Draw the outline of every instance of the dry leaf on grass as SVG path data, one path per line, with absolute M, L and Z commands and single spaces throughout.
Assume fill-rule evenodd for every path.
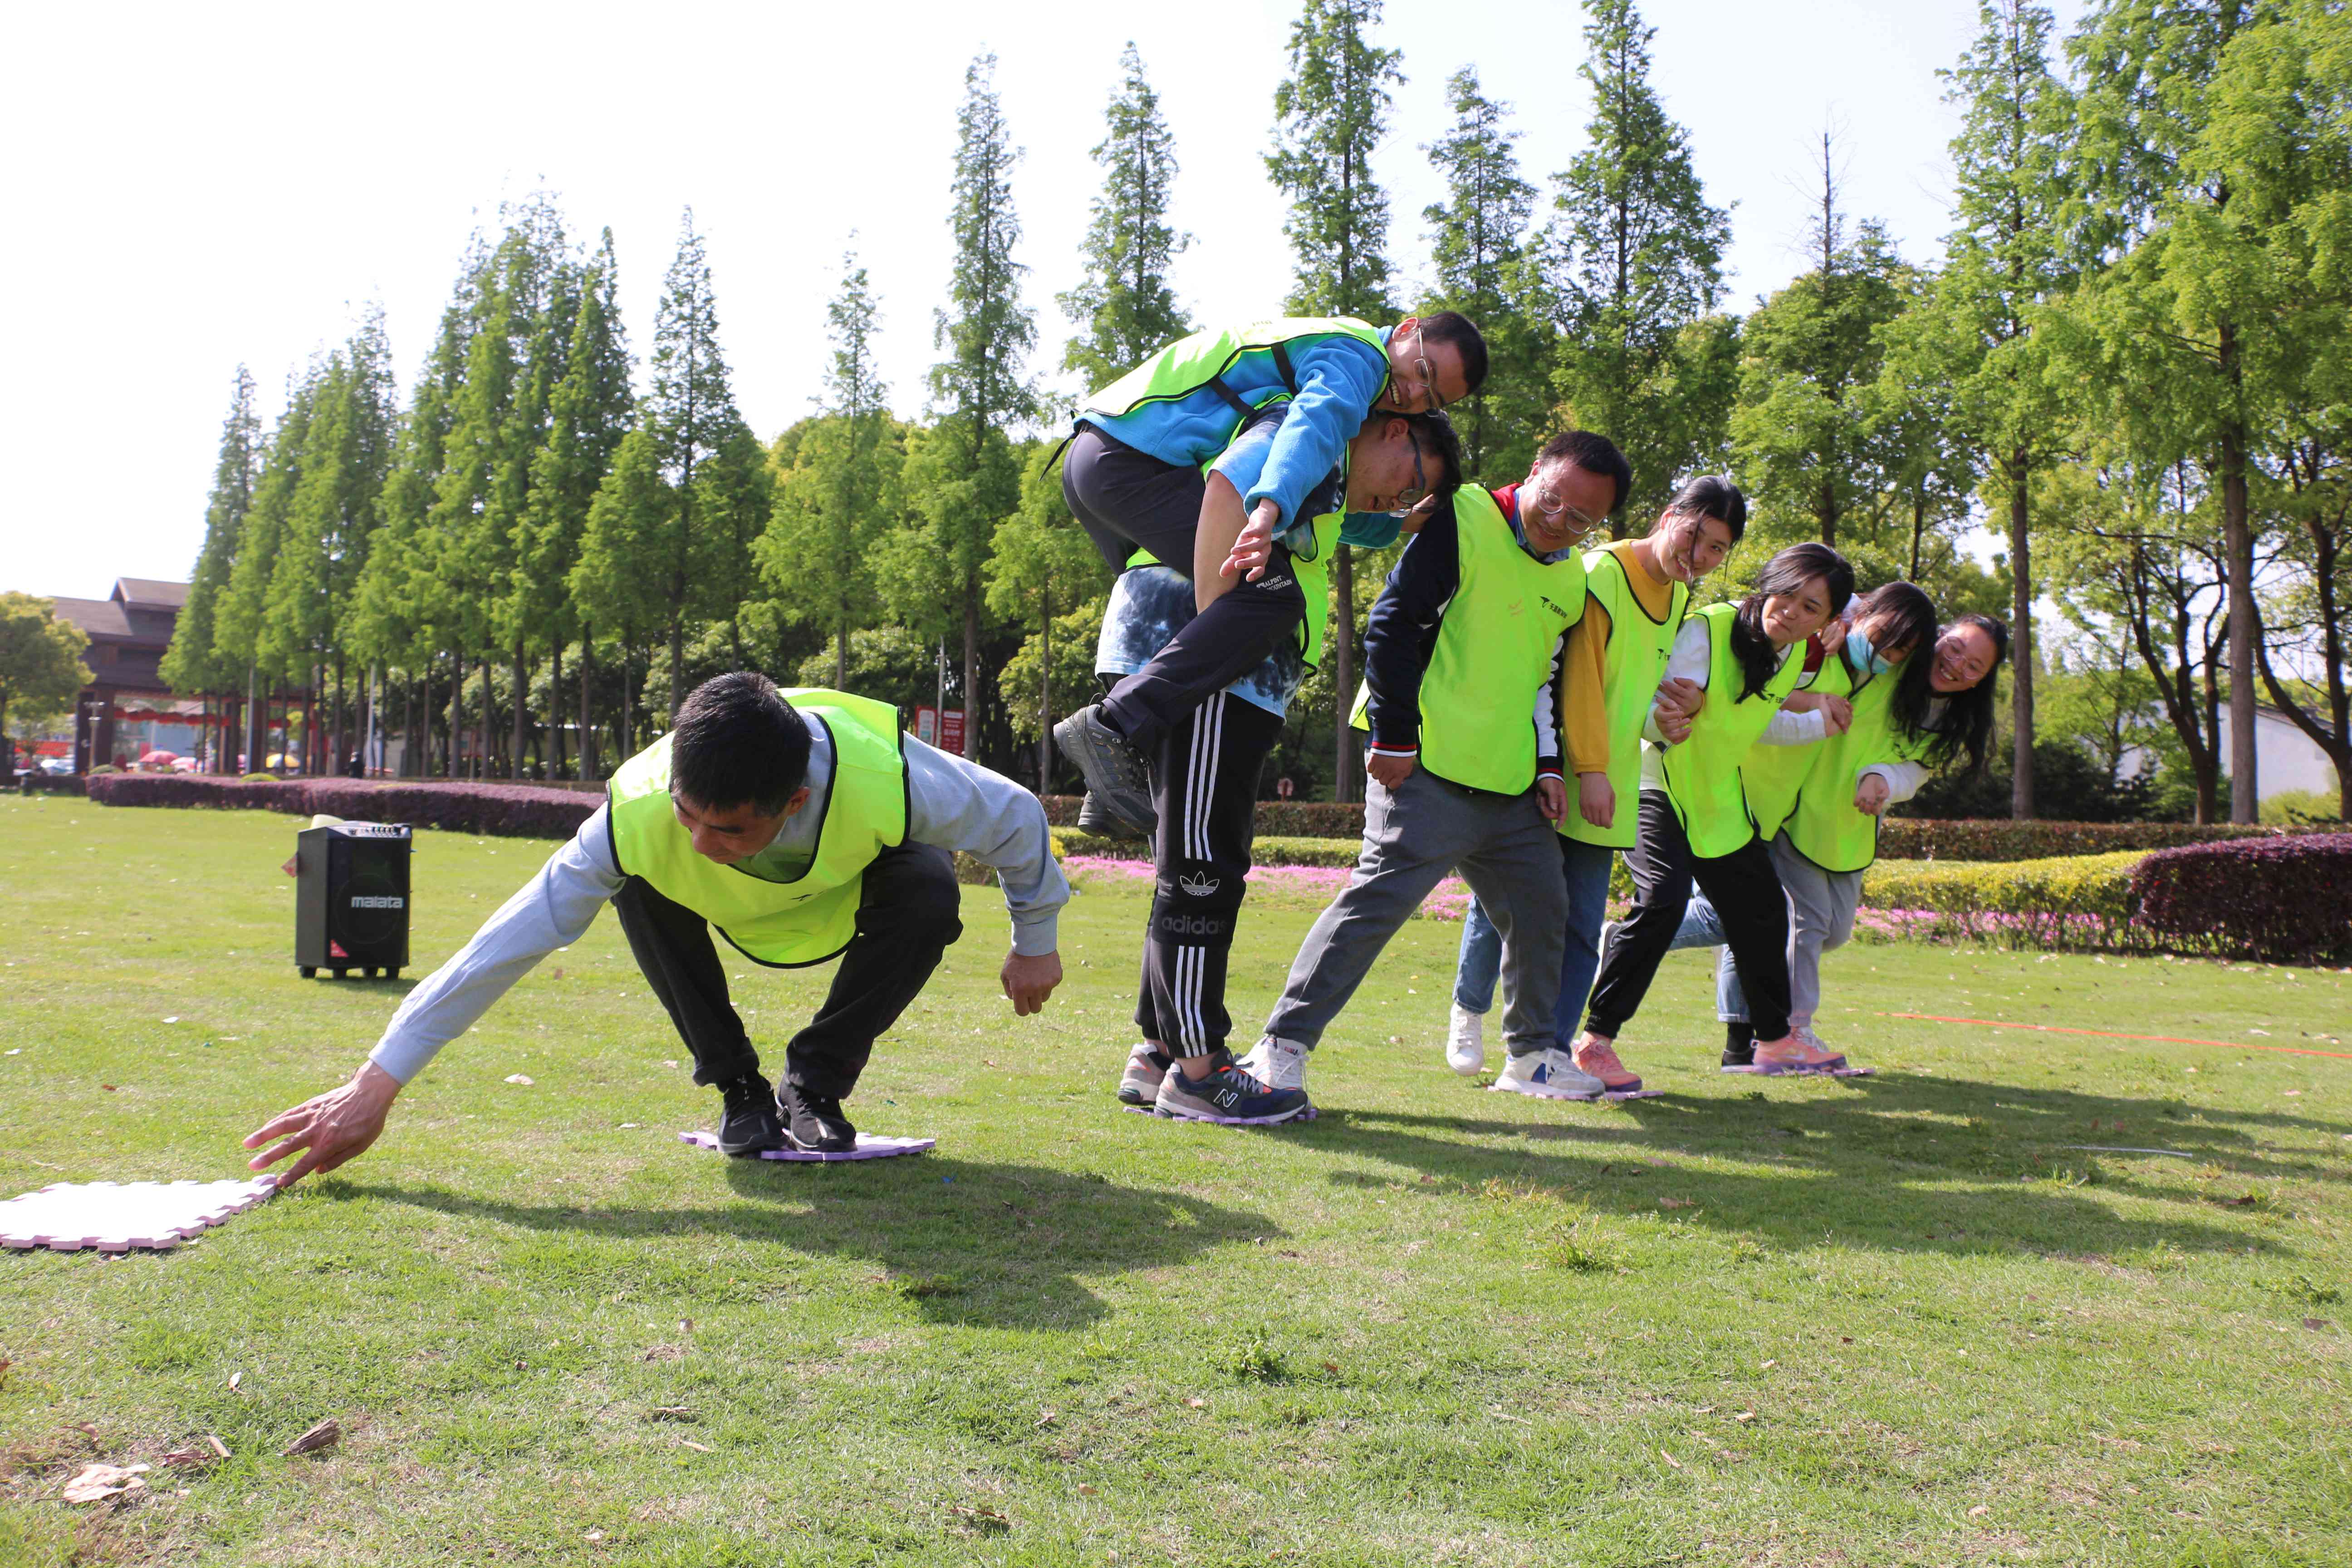
M 1199 1409 L 1205 1406 L 1206 1401 L 1200 1397 L 1189 1397 L 1185 1400 L 1185 1404 L 1188 1408 Z
M 209 1451 L 190 1446 L 173 1449 L 163 1454 L 162 1461 L 164 1465 L 177 1468 L 206 1467 L 213 1462 L 214 1457 Z
M 231 1457 L 230 1451 L 216 1436 L 206 1434 L 205 1438 L 218 1457 L 225 1459 Z
M 1668 1210 L 1677 1210 L 1696 1206 L 1695 1200 L 1691 1200 L 1673 1197 L 1662 1197 L 1659 1201 L 1659 1208 Z
M 79 1504 L 100 1502 L 145 1487 L 145 1483 L 140 1477 L 151 1468 L 143 1464 L 123 1467 L 95 1464 L 86 1467 L 67 1484 L 62 1494 L 65 1501 Z
M 681 1359 L 684 1352 L 677 1347 L 665 1344 L 657 1344 L 646 1350 L 642 1359 L 646 1362 L 667 1362 Z
M 715 1452 L 715 1448 L 681 1436 L 678 1440 L 682 1446 L 698 1452 L 706 1453 Z
M 503 1081 L 509 1084 L 528 1087 L 533 1085 L 533 1079 L 527 1075 L 517 1073 L 507 1077 Z
M 1979 1504 L 1972 1507 L 1967 1510 L 1969 1517 L 1973 1518 L 1982 1517 L 1990 1512 L 1989 1505 Z
M 656 1422 L 694 1423 L 698 1419 L 689 1406 L 673 1406 L 655 1407 L 648 1412 L 646 1419 Z
M 339 1422 L 331 1417 L 320 1422 L 296 1438 L 283 1452 L 284 1457 L 293 1457 L 331 1447 L 339 1443 L 341 1434 Z
M 1670 1467 L 1678 1470 L 1683 1468 L 1681 1462 L 1670 1453 L 1662 1448 L 1658 1451 Z

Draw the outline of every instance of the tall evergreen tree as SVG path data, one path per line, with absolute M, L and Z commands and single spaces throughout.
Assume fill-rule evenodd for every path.
M 1172 260 L 1190 242 L 1166 222 L 1177 165 L 1174 144 L 1136 47 L 1130 41 L 1121 54 L 1122 82 L 1108 108 L 1105 139 L 1091 153 L 1105 176 L 1081 249 L 1087 270 L 1082 282 L 1056 300 L 1081 331 L 1066 347 L 1062 368 L 1080 375 L 1087 390 L 1103 386 L 1165 344 L 1192 330 L 1167 279 Z
M 575 639 L 582 648 L 577 717 L 581 745 L 580 777 L 590 778 L 598 771 L 589 694 L 594 679 L 594 628 L 578 611 L 569 579 L 581 556 L 590 510 L 634 415 L 630 358 L 618 306 L 616 261 L 609 226 L 577 285 L 578 304 L 562 377 L 550 398 L 548 434 L 532 459 L 527 542 L 517 574 L 520 617 L 536 643 L 550 649 L 554 663 L 550 710 L 560 716 L 563 702 L 562 652 Z M 559 717 L 555 728 L 555 761 L 559 773 L 563 764 L 563 730 Z
M 261 457 L 261 430 L 255 405 L 255 384 L 246 366 L 237 366 L 230 407 L 224 422 L 214 479 L 207 501 L 204 541 L 193 572 L 188 597 L 175 624 L 173 638 L 160 668 L 161 676 L 174 691 L 226 698 L 242 686 L 243 665 L 225 657 L 217 644 L 215 621 L 220 601 L 227 591 L 244 518 L 250 508 Z M 227 707 L 225 700 L 215 771 L 232 772 L 236 745 L 226 728 Z
M 1301 15 L 1289 30 L 1287 75 L 1276 90 L 1276 148 L 1265 157 L 1270 177 L 1291 200 L 1285 229 L 1295 253 L 1295 284 L 1286 304 L 1301 314 L 1350 316 L 1379 322 L 1394 317 L 1387 246 L 1390 215 L 1387 193 L 1372 174 L 1370 159 L 1387 132 L 1392 103 L 1391 86 L 1403 83 L 1400 52 L 1373 45 L 1368 33 L 1381 21 L 1382 0 L 1303 0 Z M 1353 691 L 1355 661 L 1352 550 L 1343 543 L 1335 552 L 1332 578 L 1338 599 L 1332 652 L 1335 692 Z M 1341 801 L 1354 799 L 1360 788 L 1355 736 L 1344 700 L 1334 702 L 1336 793 Z
M 896 503 L 902 449 L 887 409 L 887 390 L 874 360 L 879 311 L 865 268 L 846 253 L 842 290 L 827 307 L 828 328 L 834 346 L 824 415 L 804 428 L 778 482 L 772 520 L 756 552 L 765 578 L 791 619 L 828 630 L 835 643 L 834 686 L 847 686 L 850 635 L 873 624 L 880 609 L 876 553 Z
M 986 567 L 997 527 L 1018 506 L 1020 477 L 1007 426 L 1036 416 L 1037 404 L 1021 367 L 1035 342 L 1034 313 L 1021 301 L 1020 282 L 1026 267 L 1012 258 L 1022 232 L 1013 199 L 1011 174 L 1021 154 L 1013 145 L 993 80 L 995 56 L 977 57 L 967 69 L 953 180 L 950 226 L 955 250 L 949 292 L 950 308 L 935 313 L 934 343 L 949 355 L 929 372 L 929 389 L 940 420 L 935 437 L 910 453 L 908 479 L 922 513 L 923 527 L 902 541 L 890 592 L 894 605 L 912 623 L 935 633 L 961 632 L 966 746 L 971 750 L 982 729 L 982 694 L 989 685 L 979 668 Z M 930 559 L 908 561 L 908 548 Z
M 1822 205 L 1812 225 L 1813 268 L 1772 295 L 1744 323 L 1738 403 L 1730 423 L 1737 461 L 1752 486 L 1767 498 L 1770 539 L 1809 533 L 1822 542 L 1851 552 L 1878 546 L 1884 499 L 1893 488 L 1895 459 L 1883 447 L 1871 395 L 1886 352 L 1881 330 L 1902 315 L 1919 291 L 1917 275 L 1901 261 L 1881 225 L 1871 219 L 1853 226 L 1842 205 L 1833 141 L 1824 134 L 1822 153 Z
M 1108 581 L 1101 555 L 1068 511 L 1054 472 L 1055 444 L 1034 442 L 1024 459 L 1020 510 L 1000 529 L 988 571 L 990 608 L 1037 637 L 1034 727 L 1029 721 L 1028 692 L 1006 689 L 1000 691 L 1016 734 L 1033 735 L 1037 744 L 1037 790 L 1049 792 L 1053 777 L 1054 674 L 1057 666 L 1053 639 L 1057 616 L 1102 592 Z M 1015 665 L 1007 664 L 1001 684 L 1008 685 Z
M 2074 268 L 2066 236 L 2072 192 L 2067 149 L 2075 132 L 2074 98 L 2050 65 L 2051 13 L 2031 0 L 1981 0 L 1978 37 L 1945 79 L 1949 100 L 1963 105 L 1963 126 L 1953 142 L 1958 221 L 1927 310 L 1905 325 L 1893 357 L 1916 383 L 1945 388 L 1954 426 L 1979 453 L 1990 510 L 2006 523 L 2011 584 L 2012 816 L 2033 816 L 2034 658 L 2032 607 L 2038 595 L 2030 524 L 2035 476 L 2070 439 L 2062 402 L 2048 373 L 2049 345 L 2040 324 L 2047 308 L 2073 287 Z
M 1579 70 L 1594 97 L 1585 147 L 1556 180 L 1555 219 L 1548 241 L 1548 288 L 1562 330 L 1553 388 L 1578 426 L 1607 434 L 1625 450 L 1635 474 L 1627 517 L 1654 515 L 1670 497 L 1678 479 L 1722 446 L 1728 386 L 1717 370 L 1727 343 L 1727 323 L 1709 319 L 1721 295 L 1721 257 L 1729 237 L 1728 212 L 1708 204 L 1690 154 L 1687 132 L 1668 116 L 1651 82 L 1653 37 L 1632 0 L 1586 0 L 1586 57 Z
M 226 594 L 218 600 L 214 621 L 215 647 L 245 668 L 247 703 L 247 744 L 249 768 L 260 768 L 267 742 L 268 700 L 289 673 L 271 656 L 268 645 L 268 594 L 273 570 L 287 538 L 296 496 L 302 479 L 322 367 L 313 363 L 299 382 L 289 376 L 286 408 L 274 426 L 250 505 L 242 522 Z
M 1447 98 L 1455 120 L 1445 136 L 1423 149 L 1446 182 L 1446 200 L 1425 206 L 1437 286 L 1423 310 L 1458 310 L 1480 326 L 1489 350 L 1489 378 L 1453 414 L 1472 474 L 1512 475 L 1524 471 L 1533 456 L 1547 404 L 1543 384 L 1549 341 L 1526 242 L 1535 206 L 1536 188 L 1520 176 L 1514 143 L 1521 133 L 1507 127 L 1510 107 L 1484 96 L 1475 67 L 1464 67 L 1447 80 Z

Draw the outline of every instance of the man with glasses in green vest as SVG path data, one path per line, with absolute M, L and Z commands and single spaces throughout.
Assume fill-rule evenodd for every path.
M 1433 511 L 1399 560 L 1367 624 L 1365 688 L 1357 700 L 1356 723 L 1370 730 L 1368 796 L 1361 854 L 1348 886 L 1311 927 L 1245 1069 L 1276 1089 L 1304 1090 L 1304 1062 L 1391 939 L 1445 876 L 1458 869 L 1502 933 L 1509 1001 L 1505 1023 L 1511 1054 L 1541 1067 L 1557 1056 L 1553 1010 L 1569 907 L 1554 829 L 1567 809 L 1549 694 L 1568 631 L 1585 611 L 1585 563 L 1577 545 L 1623 503 L 1633 475 L 1618 447 L 1596 432 L 1573 431 L 1553 437 L 1538 453 L 1525 482 L 1493 490 L 1466 484 Z
M 1055 862 L 1043 809 L 1035 796 L 1009 780 L 902 733 L 894 706 L 820 688 L 782 692 L 758 673 L 733 672 L 689 694 L 672 731 L 624 764 L 609 783 L 607 800 L 459 952 L 412 991 L 352 1080 L 277 1116 L 246 1139 L 256 1170 L 303 1150 L 280 1185 L 339 1166 L 373 1143 L 400 1089 L 547 954 L 579 941 L 606 900 L 614 903 L 635 960 L 695 1059 L 695 1081 L 722 1091 L 718 1146 L 731 1155 L 778 1148 L 841 1154 L 856 1147 L 856 1131 L 842 1110 L 875 1044 L 920 990 L 962 928 L 952 853 L 963 850 L 997 871 L 1014 929 L 999 980 L 1017 1016 L 1037 1013 L 1061 981 L 1055 919 L 1070 890 Z M 798 968 L 840 959 L 823 1007 L 788 1044 L 782 1081 L 772 1089 L 729 992 L 727 966 L 713 934 L 761 967 Z
M 1319 597 L 1310 602 L 1295 564 L 1321 562 L 1301 500 L 1341 462 L 1346 447 L 1372 412 L 1429 413 L 1472 394 L 1486 376 L 1487 351 L 1475 325 L 1453 311 L 1379 328 L 1351 318 L 1292 318 L 1188 336 L 1085 401 L 1063 465 L 1064 499 L 1115 572 L 1125 570 L 1139 551 L 1192 580 L 1196 617 L 1144 667 L 1123 679 L 1102 700 L 1055 725 L 1056 744 L 1086 777 L 1091 804 L 1080 825 L 1100 832 L 1114 823 L 1148 837 L 1154 822 L 1144 759 L 1209 696 L 1244 676 L 1296 634 L 1297 621 L 1325 614 Z M 1207 470 L 1257 410 L 1280 396 L 1289 410 L 1238 515 L 1202 528 Z M 1228 559 L 1244 530 L 1276 542 L 1245 568 Z

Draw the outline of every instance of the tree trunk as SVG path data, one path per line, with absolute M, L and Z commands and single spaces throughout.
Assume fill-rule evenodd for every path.
M 979 695 L 976 676 L 980 601 L 980 588 L 976 580 L 966 583 L 963 633 L 964 648 L 962 664 L 964 715 L 961 752 L 968 758 L 973 757 L 979 731 Z
M 523 645 L 519 639 L 510 649 L 513 686 L 513 706 L 508 777 L 520 778 L 529 707 L 528 695 L 528 676 Z
M 466 720 L 462 690 L 467 661 L 461 649 L 453 654 L 451 689 L 448 708 L 448 746 L 449 750 L 447 776 L 454 781 L 459 778 L 464 763 L 462 740 Z
M 562 710 L 563 696 L 562 672 L 561 663 L 562 647 L 560 643 L 555 647 L 552 656 L 550 699 L 550 723 L 552 733 L 553 763 L 550 778 L 562 778 L 565 773 L 567 763 L 564 724 Z
M 2259 805 L 2255 656 L 2261 638 L 2256 603 L 2252 593 L 2253 545 L 2246 474 L 2246 452 L 2243 428 L 2234 426 L 2224 430 L 2221 442 L 2223 525 L 2228 600 L 2230 760 L 2232 823 L 2252 824 L 2259 820 Z M 2230 339 L 2224 330 L 2224 353 L 2228 354 Z
M 1359 764 L 1350 717 L 1355 681 L 1352 666 L 1353 607 L 1352 550 L 1344 542 L 1336 551 L 1333 579 L 1337 593 L 1337 634 L 1328 653 L 1332 662 L 1335 700 L 1335 760 L 1334 801 L 1345 803 L 1359 799 Z M 1309 605 L 1307 612 L 1313 615 L 1318 606 Z
M 246 739 L 242 765 L 236 770 L 241 773 L 259 770 L 266 737 L 261 729 L 264 714 L 257 664 L 249 663 L 245 717 Z
M 491 750 L 496 729 L 492 673 L 486 656 L 477 658 L 476 665 L 482 682 L 482 690 L 479 707 L 479 736 L 474 777 L 484 782 L 493 776 Z
M 591 714 L 591 687 L 593 666 L 593 646 L 588 627 L 583 626 L 582 656 L 579 687 L 580 764 L 579 776 L 583 782 L 593 780 L 599 772 L 596 738 Z
M 673 620 L 670 627 L 668 709 L 672 728 L 682 706 L 683 637 L 683 617 Z
M 627 641 L 621 644 L 621 710 L 618 728 L 621 758 L 625 760 L 635 754 L 632 691 L 630 683 L 631 650 Z
M 1050 689 L 1052 660 L 1052 603 L 1050 586 L 1042 591 L 1041 598 L 1043 610 L 1041 637 L 1040 710 L 1038 745 L 1038 793 L 1043 795 L 1051 790 L 1052 724 Z
M 2036 816 L 2032 753 L 2034 738 L 2032 605 L 2033 595 L 2030 552 L 2027 455 L 2021 448 L 2011 453 L 2008 466 L 2011 486 L 2010 507 L 2010 542 L 2012 584 L 2011 668 L 2012 683 L 2013 758 L 2012 817 L 2022 821 Z
M 330 760 L 329 773 L 339 773 L 348 755 L 347 746 L 349 739 L 346 724 L 346 695 L 345 667 L 343 654 L 339 648 L 334 658 L 334 685 L 331 756 Z

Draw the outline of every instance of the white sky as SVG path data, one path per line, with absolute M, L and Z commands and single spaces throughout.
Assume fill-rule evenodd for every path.
M 1290 283 L 1282 202 L 1262 169 L 1294 0 L 1085 7 L 1061 3 L 708 5 L 412 4 L 396 6 L 121 5 L 12 7 L 0 47 L 0 298 L 9 301 L 0 457 L 10 478 L 0 521 L 0 589 L 102 597 L 117 575 L 182 579 L 191 568 L 235 365 L 249 364 L 273 417 L 289 369 L 344 337 L 367 300 L 384 303 L 404 396 L 448 294 L 465 237 L 509 196 L 551 188 L 579 236 L 614 229 L 631 345 L 642 355 L 685 205 L 706 234 L 738 403 L 762 439 L 808 411 L 827 352 L 822 319 L 852 228 L 884 307 L 883 364 L 900 412 L 918 413 L 950 257 L 944 218 L 962 73 L 975 52 L 995 50 L 1003 107 L 1024 157 L 1014 181 L 1043 365 L 1056 364 L 1068 328 L 1052 297 L 1071 286 L 1097 172 L 1090 158 L 1123 42 L 1137 41 L 1178 143 L 1177 223 L 1195 237 L 1174 278 L 1197 320 L 1271 314 Z M 1947 144 L 1957 122 L 1937 79 L 1976 29 L 1974 0 L 1648 0 L 1658 88 L 1692 142 L 1711 200 L 1734 203 L 1734 308 L 1799 272 L 1814 145 L 1825 122 L 1841 128 L 1853 210 L 1886 219 L 1908 257 L 1932 257 L 1948 225 Z M 1391 0 L 1381 41 L 1402 51 L 1406 76 L 1378 170 L 1392 195 L 1391 255 L 1408 280 L 1426 274 L 1423 207 L 1442 192 L 1420 148 L 1444 131 L 1444 79 L 1465 62 L 1517 111 L 1524 171 L 1540 185 L 1581 143 L 1580 8 L 1566 0 Z M 2083 0 L 2059 0 L 2064 26 Z

